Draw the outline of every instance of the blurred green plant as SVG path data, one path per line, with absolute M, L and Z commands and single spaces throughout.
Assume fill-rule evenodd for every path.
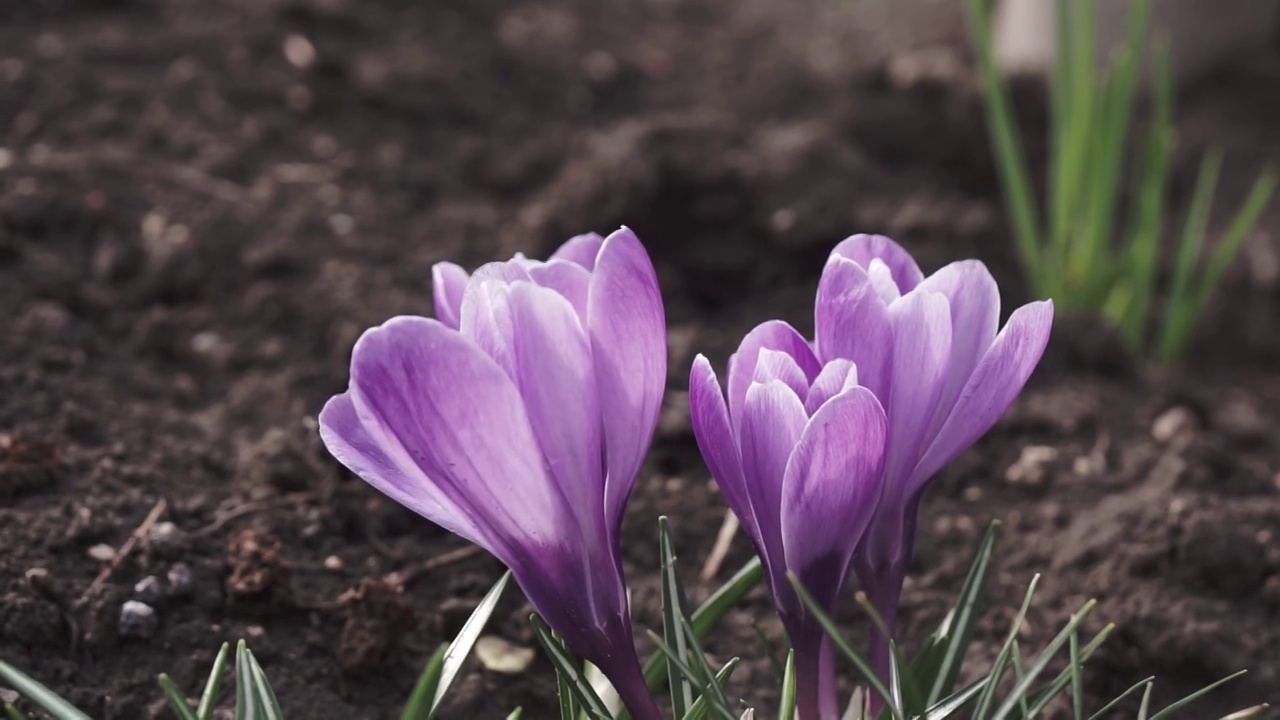
M 995 64 L 989 0 L 967 0 L 986 106 L 987 120 L 1006 206 L 1027 280 L 1035 294 L 1053 298 L 1058 307 L 1069 312 L 1100 315 L 1113 324 L 1133 351 L 1147 353 L 1165 364 L 1184 358 L 1212 292 L 1258 220 L 1276 187 L 1276 175 L 1264 170 L 1213 250 L 1205 248 L 1205 236 L 1222 157 L 1215 149 L 1204 156 L 1182 228 L 1173 247 L 1174 263 L 1168 283 L 1158 283 L 1165 235 L 1171 231 L 1167 210 L 1171 152 L 1174 146 L 1172 69 L 1168 47 L 1161 42 L 1155 51 L 1150 116 L 1145 136 L 1126 154 L 1134 135 L 1134 109 L 1148 36 L 1153 0 L 1136 0 L 1131 7 L 1125 42 L 1106 69 L 1099 71 L 1095 61 L 1096 0 L 1057 0 L 1056 58 L 1051 83 L 1048 174 L 1043 208 L 1037 203 L 1008 86 Z M 1132 168 L 1127 207 L 1122 207 L 1127 154 Z

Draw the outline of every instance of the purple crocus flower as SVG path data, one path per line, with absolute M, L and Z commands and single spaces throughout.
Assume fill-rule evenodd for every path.
M 1014 310 L 1003 329 L 999 329 L 1000 299 L 997 285 L 985 266 L 977 260 L 955 261 L 926 278 L 908 252 L 885 236 L 855 235 L 837 245 L 825 266 L 817 294 L 815 314 L 815 351 L 821 362 L 852 361 L 858 368 L 859 382 L 877 395 L 889 418 L 883 494 L 874 517 L 864 536 L 860 523 L 849 523 L 849 533 L 863 535 L 853 562 L 862 587 L 891 630 L 895 628 L 901 589 L 913 550 L 920 499 L 930 478 L 984 435 L 1008 409 L 1037 365 L 1048 340 L 1053 318 L 1052 301 L 1033 302 Z M 872 656 L 882 674 L 888 667 L 888 647 L 879 633 L 872 631 Z
M 876 396 L 859 384 L 857 368 L 847 358 L 821 364 L 807 341 L 783 321 L 770 321 L 750 331 L 729 363 L 726 394 L 705 356 L 696 357 L 690 379 L 690 412 L 697 442 L 715 480 L 762 558 L 774 601 L 795 652 L 798 713 L 802 720 L 839 717 L 832 642 L 804 605 L 786 576 L 791 572 L 828 612 L 835 611 L 856 545 L 871 520 L 880 495 L 887 429 L 886 417 Z
M 593 234 L 572 239 L 544 263 L 522 258 L 485 265 L 469 277 L 459 266 L 441 263 L 432 270 L 437 319 L 398 317 L 365 332 L 354 348 L 348 391 L 331 399 L 319 417 L 323 442 L 337 459 L 375 488 L 431 521 L 485 548 L 508 566 L 535 609 L 575 652 L 597 665 L 612 682 L 635 719 L 659 718 L 636 656 L 619 551 L 620 521 L 656 424 L 666 377 L 665 317 L 653 266 L 637 237 L 625 227 L 605 239 Z

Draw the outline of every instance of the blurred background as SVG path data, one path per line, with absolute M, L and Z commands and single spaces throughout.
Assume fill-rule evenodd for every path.
M 631 506 L 626 553 L 639 623 L 659 624 L 654 517 L 670 513 L 693 595 L 705 594 L 750 556 L 740 536 L 721 566 L 704 568 L 725 511 L 698 456 L 687 420 L 687 370 L 696 351 L 722 362 L 748 327 L 776 316 L 810 332 L 813 288 L 830 247 L 852 232 L 886 233 L 913 250 L 927 273 L 954 259 L 980 257 L 999 279 L 1008 309 L 1029 299 L 1001 201 L 962 2 L 949 0 L 13 0 L 0 9 L 0 653 L 100 718 L 166 717 L 153 678 L 162 670 L 194 689 L 223 639 L 248 638 L 293 718 L 395 718 L 428 651 L 455 632 L 501 568 L 356 482 L 322 451 L 313 420 L 326 397 L 344 389 L 350 350 L 361 330 L 396 314 L 430 314 L 430 266 L 445 259 L 470 267 L 520 251 L 542 256 L 571 234 L 634 227 L 661 273 L 670 330 L 671 386 L 654 450 Z M 1119 629 L 1091 665 L 1087 695 L 1095 705 L 1151 673 L 1165 701 L 1246 666 L 1252 674 L 1198 706 L 1204 718 L 1280 696 L 1280 333 L 1280 204 L 1272 206 L 1229 268 L 1185 364 L 1167 369 L 1131 356 L 1099 320 L 1062 316 L 1042 367 L 1004 423 L 939 478 L 924 511 L 918 561 L 903 602 L 909 639 L 931 630 L 960 584 L 981 530 L 992 517 L 1007 523 L 981 645 L 992 656 L 1032 573 L 1046 573 L 1022 643 L 1034 649 L 1088 596 Z M 1226 158 L 1210 235 L 1223 228 L 1264 164 L 1280 159 L 1280 47 L 1272 3 L 1157 2 L 1157 21 L 1173 39 L 1179 80 L 1170 214 L 1182 216 L 1204 148 L 1222 146 Z M 1013 93 L 1033 174 L 1045 166 L 1044 45 L 1053 34 L 1034 6 L 1009 0 L 997 38 L 1003 62 L 1026 74 Z M 533 719 L 555 712 L 550 667 L 540 658 L 510 676 L 478 663 L 470 668 L 444 717 L 499 717 L 520 703 Z M 767 600 L 758 591 L 707 646 L 720 660 L 743 655 L 732 691 L 768 705 L 776 683 L 758 636 L 782 640 Z M 490 631 L 517 645 L 532 645 L 522 601 L 510 597 Z M 131 598 L 154 609 L 145 619 L 122 610 Z

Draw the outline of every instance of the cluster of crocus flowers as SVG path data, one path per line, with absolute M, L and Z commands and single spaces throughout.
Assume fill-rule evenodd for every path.
M 436 320 L 402 316 L 366 332 L 354 350 L 349 391 L 332 399 L 321 414 L 321 434 L 329 450 L 358 476 L 412 510 L 487 549 L 510 567 L 532 605 L 573 650 L 603 670 L 637 720 L 659 717 L 636 658 L 619 553 L 620 519 L 653 434 L 666 378 L 665 324 L 654 270 L 639 240 L 625 228 L 604 239 L 592 234 L 572 239 L 544 263 L 521 257 L 484 266 L 470 275 L 457 265 L 439 263 L 433 273 Z M 724 390 L 706 357 L 695 359 L 690 380 L 690 409 L 696 439 L 713 476 L 761 556 L 777 610 L 795 651 L 799 719 L 839 717 L 833 646 L 789 582 L 794 576 L 824 609 L 835 611 L 853 572 L 892 632 L 913 543 L 921 495 L 929 478 L 988 431 L 1018 395 L 1044 350 L 1052 321 L 1052 304 L 1038 301 L 1018 308 L 1001 330 L 999 288 L 979 261 L 954 262 L 926 278 L 906 250 L 882 236 L 858 235 L 837 246 L 823 271 L 816 302 L 813 343 L 782 321 L 769 321 L 749 332 L 729 362 Z M 888 645 L 873 631 L 873 658 L 882 671 L 888 666 Z
M 483 266 L 470 276 L 454 264 L 438 264 L 433 273 L 436 319 L 400 316 L 366 332 L 354 347 L 348 391 L 331 399 L 319 417 L 325 446 L 340 462 L 383 493 L 433 522 L 485 548 L 507 565 L 535 609 L 572 649 L 605 673 L 636 720 L 660 717 L 646 686 L 635 651 L 618 544 L 622 514 L 654 432 L 666 379 L 666 339 L 664 313 L 652 264 L 637 238 L 625 228 L 604 239 L 592 234 L 572 239 L 544 263 L 522 258 Z

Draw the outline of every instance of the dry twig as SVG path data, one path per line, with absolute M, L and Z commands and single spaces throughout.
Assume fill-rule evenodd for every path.
M 83 607 L 93 596 L 97 594 L 129 556 L 140 541 L 150 530 L 167 509 L 167 502 L 164 498 L 160 498 L 142 522 L 132 533 L 94 580 L 85 590 L 73 604 L 73 608 L 78 609 Z

